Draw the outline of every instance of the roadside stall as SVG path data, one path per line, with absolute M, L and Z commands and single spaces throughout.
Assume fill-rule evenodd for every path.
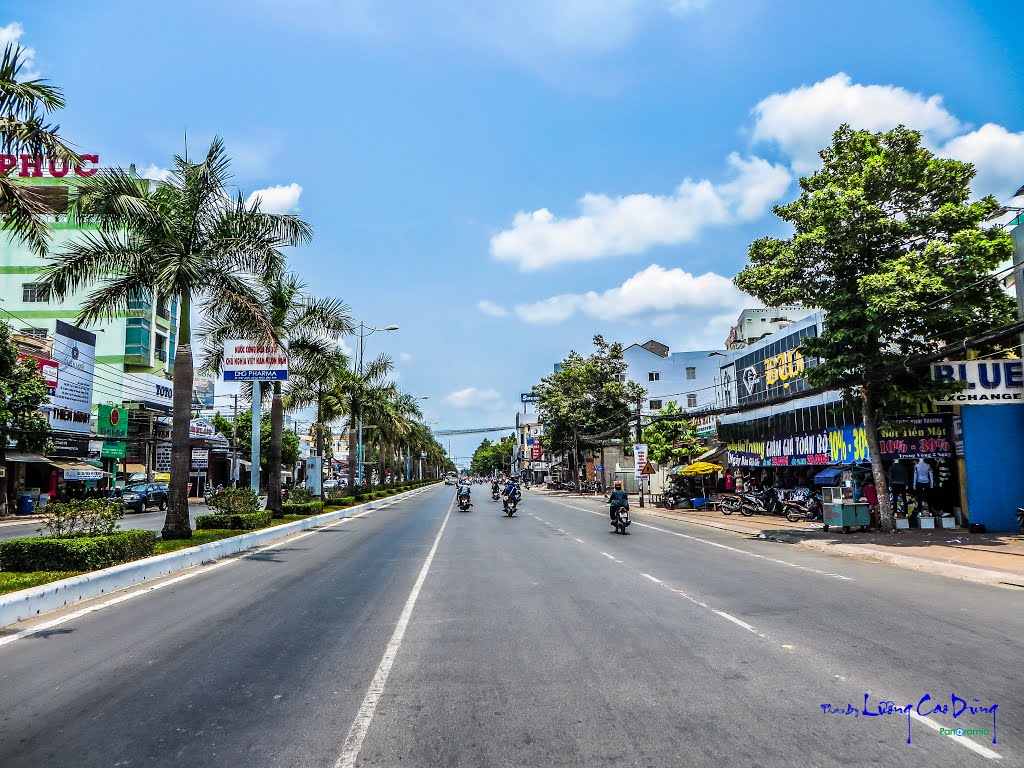
M 710 498 L 707 483 L 708 479 L 715 475 L 712 487 L 717 489 L 717 474 L 722 471 L 721 465 L 699 461 L 692 464 L 676 468 L 673 472 L 679 477 L 700 481 L 701 493 L 700 497 L 692 497 L 691 501 L 695 510 L 707 506 L 712 506 L 716 503 Z

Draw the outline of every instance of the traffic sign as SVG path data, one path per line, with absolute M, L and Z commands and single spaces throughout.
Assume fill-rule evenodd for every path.
M 646 475 L 651 475 L 655 474 L 655 470 L 651 462 L 647 462 L 641 470 L 641 474 Z

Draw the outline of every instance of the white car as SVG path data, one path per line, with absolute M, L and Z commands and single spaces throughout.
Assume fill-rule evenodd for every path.
M 329 479 L 323 482 L 323 486 L 324 490 L 338 489 L 339 485 L 339 481 L 335 479 Z

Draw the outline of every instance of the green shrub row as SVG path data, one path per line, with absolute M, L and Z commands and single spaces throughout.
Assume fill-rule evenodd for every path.
M 339 502 L 347 498 L 363 498 L 364 502 L 366 498 L 375 493 L 388 495 L 442 482 L 435 479 L 427 480 L 412 480 L 404 482 L 382 485 L 372 485 L 368 484 L 358 485 L 351 488 L 346 487 L 331 491 L 326 494 L 330 502 Z
M 384 498 L 427 485 L 436 484 L 441 481 L 430 479 L 432 480 L 412 481 L 392 485 L 385 487 L 377 486 L 378 490 L 371 492 L 364 492 L 345 496 L 328 498 L 327 505 L 331 508 L 344 508 Z M 370 486 L 363 486 L 364 489 Z
M 61 538 L 31 538 L 0 542 L 0 570 L 20 572 L 49 571 L 87 571 L 105 568 L 150 556 L 154 551 L 156 533 L 152 531 L 128 530 L 102 536 Z
M 285 515 L 314 515 L 322 513 L 324 508 L 324 503 L 319 501 L 311 501 L 302 503 L 293 503 L 287 502 L 282 504 L 282 513 Z
M 196 530 L 205 529 L 253 530 L 269 526 L 271 519 L 271 511 L 261 511 L 256 513 L 227 515 L 221 514 L 210 514 L 197 516 L 195 526 Z

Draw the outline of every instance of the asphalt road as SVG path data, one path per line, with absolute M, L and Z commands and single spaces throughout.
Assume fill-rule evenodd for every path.
M 92 612 L 73 609 L 0 632 L 0 766 L 24 766 L 289 766 L 697 766 L 1024 765 L 1024 687 L 1020 683 L 1020 639 L 1024 634 L 1024 593 L 791 548 L 638 513 L 630 536 L 613 535 L 597 503 L 527 492 L 518 517 L 509 519 L 478 489 L 472 512 L 451 511 L 452 490 L 441 487 L 247 557 L 197 569 L 159 589 L 138 589 L 94 601 Z M 974 706 L 996 704 L 997 744 L 990 734 L 959 738 L 938 733 L 937 727 L 992 729 L 992 714 L 910 717 L 901 713 L 875 717 L 823 713 L 822 703 L 857 712 L 885 701 L 916 705 L 927 693 L 926 713 L 955 694 Z
M 158 531 L 162 530 L 167 514 L 154 509 L 143 513 L 128 513 L 119 521 L 120 529 L 137 529 Z M 39 519 L 34 520 L 18 522 L 16 518 L 4 521 L 0 526 L 0 541 L 38 536 L 37 530 L 41 528 L 42 523 Z M 205 514 L 209 511 L 205 504 L 190 505 L 190 517 L 194 528 L 194 522 L 197 515 Z

